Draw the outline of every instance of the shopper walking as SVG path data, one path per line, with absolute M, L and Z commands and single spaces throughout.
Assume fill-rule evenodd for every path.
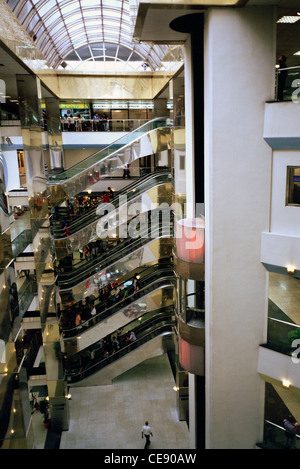
M 142 440 L 145 436 L 145 444 L 144 449 L 147 449 L 150 444 L 150 436 L 154 437 L 153 436 L 153 432 L 152 434 L 151 428 L 149 425 L 148 421 L 145 421 L 145 423 L 143 427 L 142 428 Z

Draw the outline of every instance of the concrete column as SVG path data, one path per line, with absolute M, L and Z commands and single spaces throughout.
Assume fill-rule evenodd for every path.
M 47 191 L 47 182 L 45 172 L 44 130 L 41 109 L 41 85 L 38 78 L 28 75 L 17 75 L 17 82 L 20 101 L 20 110 L 23 144 L 25 159 L 26 176 L 31 226 L 32 230 L 34 258 L 35 262 L 38 291 L 38 299 L 42 330 L 46 369 L 48 393 L 50 401 L 50 410 L 53 430 L 68 430 L 68 412 L 66 396 L 66 385 L 63 374 L 62 355 L 60 351 L 60 334 L 56 312 L 55 279 L 53 261 L 53 242 L 51 238 Z
M 224 8 L 209 9 L 205 16 L 204 56 L 205 86 L 205 223 L 206 230 L 205 249 L 205 274 L 206 296 L 205 320 L 206 334 L 206 449 L 254 449 L 257 442 L 262 441 L 264 417 L 264 384 L 257 372 L 259 344 L 265 342 L 267 315 L 267 274 L 260 261 L 261 232 L 268 231 L 271 164 L 271 151 L 263 140 L 264 108 L 265 101 L 271 100 L 274 94 L 275 40 L 276 17 L 274 7 L 253 6 L 238 9 Z
M 185 118 L 186 140 L 186 181 L 190 181 L 193 183 L 186 184 L 186 218 L 194 217 L 196 209 L 195 208 L 196 204 L 195 191 L 195 153 L 194 132 L 195 132 L 193 123 L 194 109 L 194 100 L 193 95 L 194 85 L 192 75 L 192 66 L 191 43 L 191 38 L 185 43 L 185 67 L 184 71 L 185 77 Z
M 59 104 L 59 99 L 55 97 L 49 97 L 45 99 L 46 111 L 44 116 L 46 129 L 48 134 L 49 151 L 49 155 L 48 164 L 50 171 L 55 172 L 63 171 L 64 167 L 64 159 L 63 146 L 61 125 L 60 121 Z
M 155 118 L 160 117 L 167 117 L 169 114 L 167 107 L 167 99 L 165 98 L 155 98 L 154 101 L 154 116 Z
M 185 216 L 189 219 L 204 213 L 204 121 L 203 92 L 204 88 L 203 79 L 203 13 L 192 15 L 183 15 L 172 22 L 171 27 L 177 31 L 189 33 L 189 37 L 185 44 L 185 58 L 184 77 L 185 95 L 184 99 L 185 107 L 185 156 L 186 196 Z M 205 377 L 189 373 L 189 422 L 190 448 L 204 448 L 205 421 L 204 416 L 205 392 Z M 196 286 L 196 281 L 189 280 L 187 287 L 187 293 L 194 293 Z

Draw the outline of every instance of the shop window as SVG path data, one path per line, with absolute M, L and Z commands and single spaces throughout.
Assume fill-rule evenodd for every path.
M 293 205 L 300 206 L 300 167 L 290 166 L 292 167 L 287 167 L 287 188 L 286 201 L 286 205 Z

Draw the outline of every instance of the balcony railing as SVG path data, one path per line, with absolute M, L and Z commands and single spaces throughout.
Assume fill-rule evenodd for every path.
M 276 74 L 275 89 L 275 101 L 293 101 L 297 103 L 300 102 L 300 66 L 296 67 L 289 67 L 277 70 Z M 279 81 L 279 77 L 282 72 L 286 74 L 285 84 L 283 92 L 283 96 L 284 97 L 280 98 L 280 94 L 278 88 Z
M 258 443 L 257 446 L 266 449 L 289 449 L 287 448 L 296 449 L 300 449 L 300 436 L 297 434 L 292 442 L 288 437 L 287 432 L 283 427 L 265 419 L 264 430 L 264 440 L 262 443 Z
M 105 131 L 122 132 L 130 132 L 136 129 L 147 122 L 149 121 L 145 119 L 110 119 L 107 121 L 103 121 L 100 119 L 78 119 L 80 118 L 67 119 L 61 118 L 61 128 L 63 132 L 82 132 L 80 131 L 89 132 L 101 132 Z
M 268 327 L 267 342 L 266 347 L 281 353 L 292 356 L 296 360 L 294 361 L 300 360 L 300 326 L 282 320 L 269 317 L 268 320 Z

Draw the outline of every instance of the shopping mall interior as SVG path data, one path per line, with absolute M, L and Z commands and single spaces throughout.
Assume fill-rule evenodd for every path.
M 147 420 L 152 430 L 150 449 L 154 451 L 216 449 L 300 449 L 300 286 L 300 133 L 299 129 L 300 61 L 300 5 L 292 0 L 0 0 L 0 449 L 85 449 L 144 450 L 143 426 Z

